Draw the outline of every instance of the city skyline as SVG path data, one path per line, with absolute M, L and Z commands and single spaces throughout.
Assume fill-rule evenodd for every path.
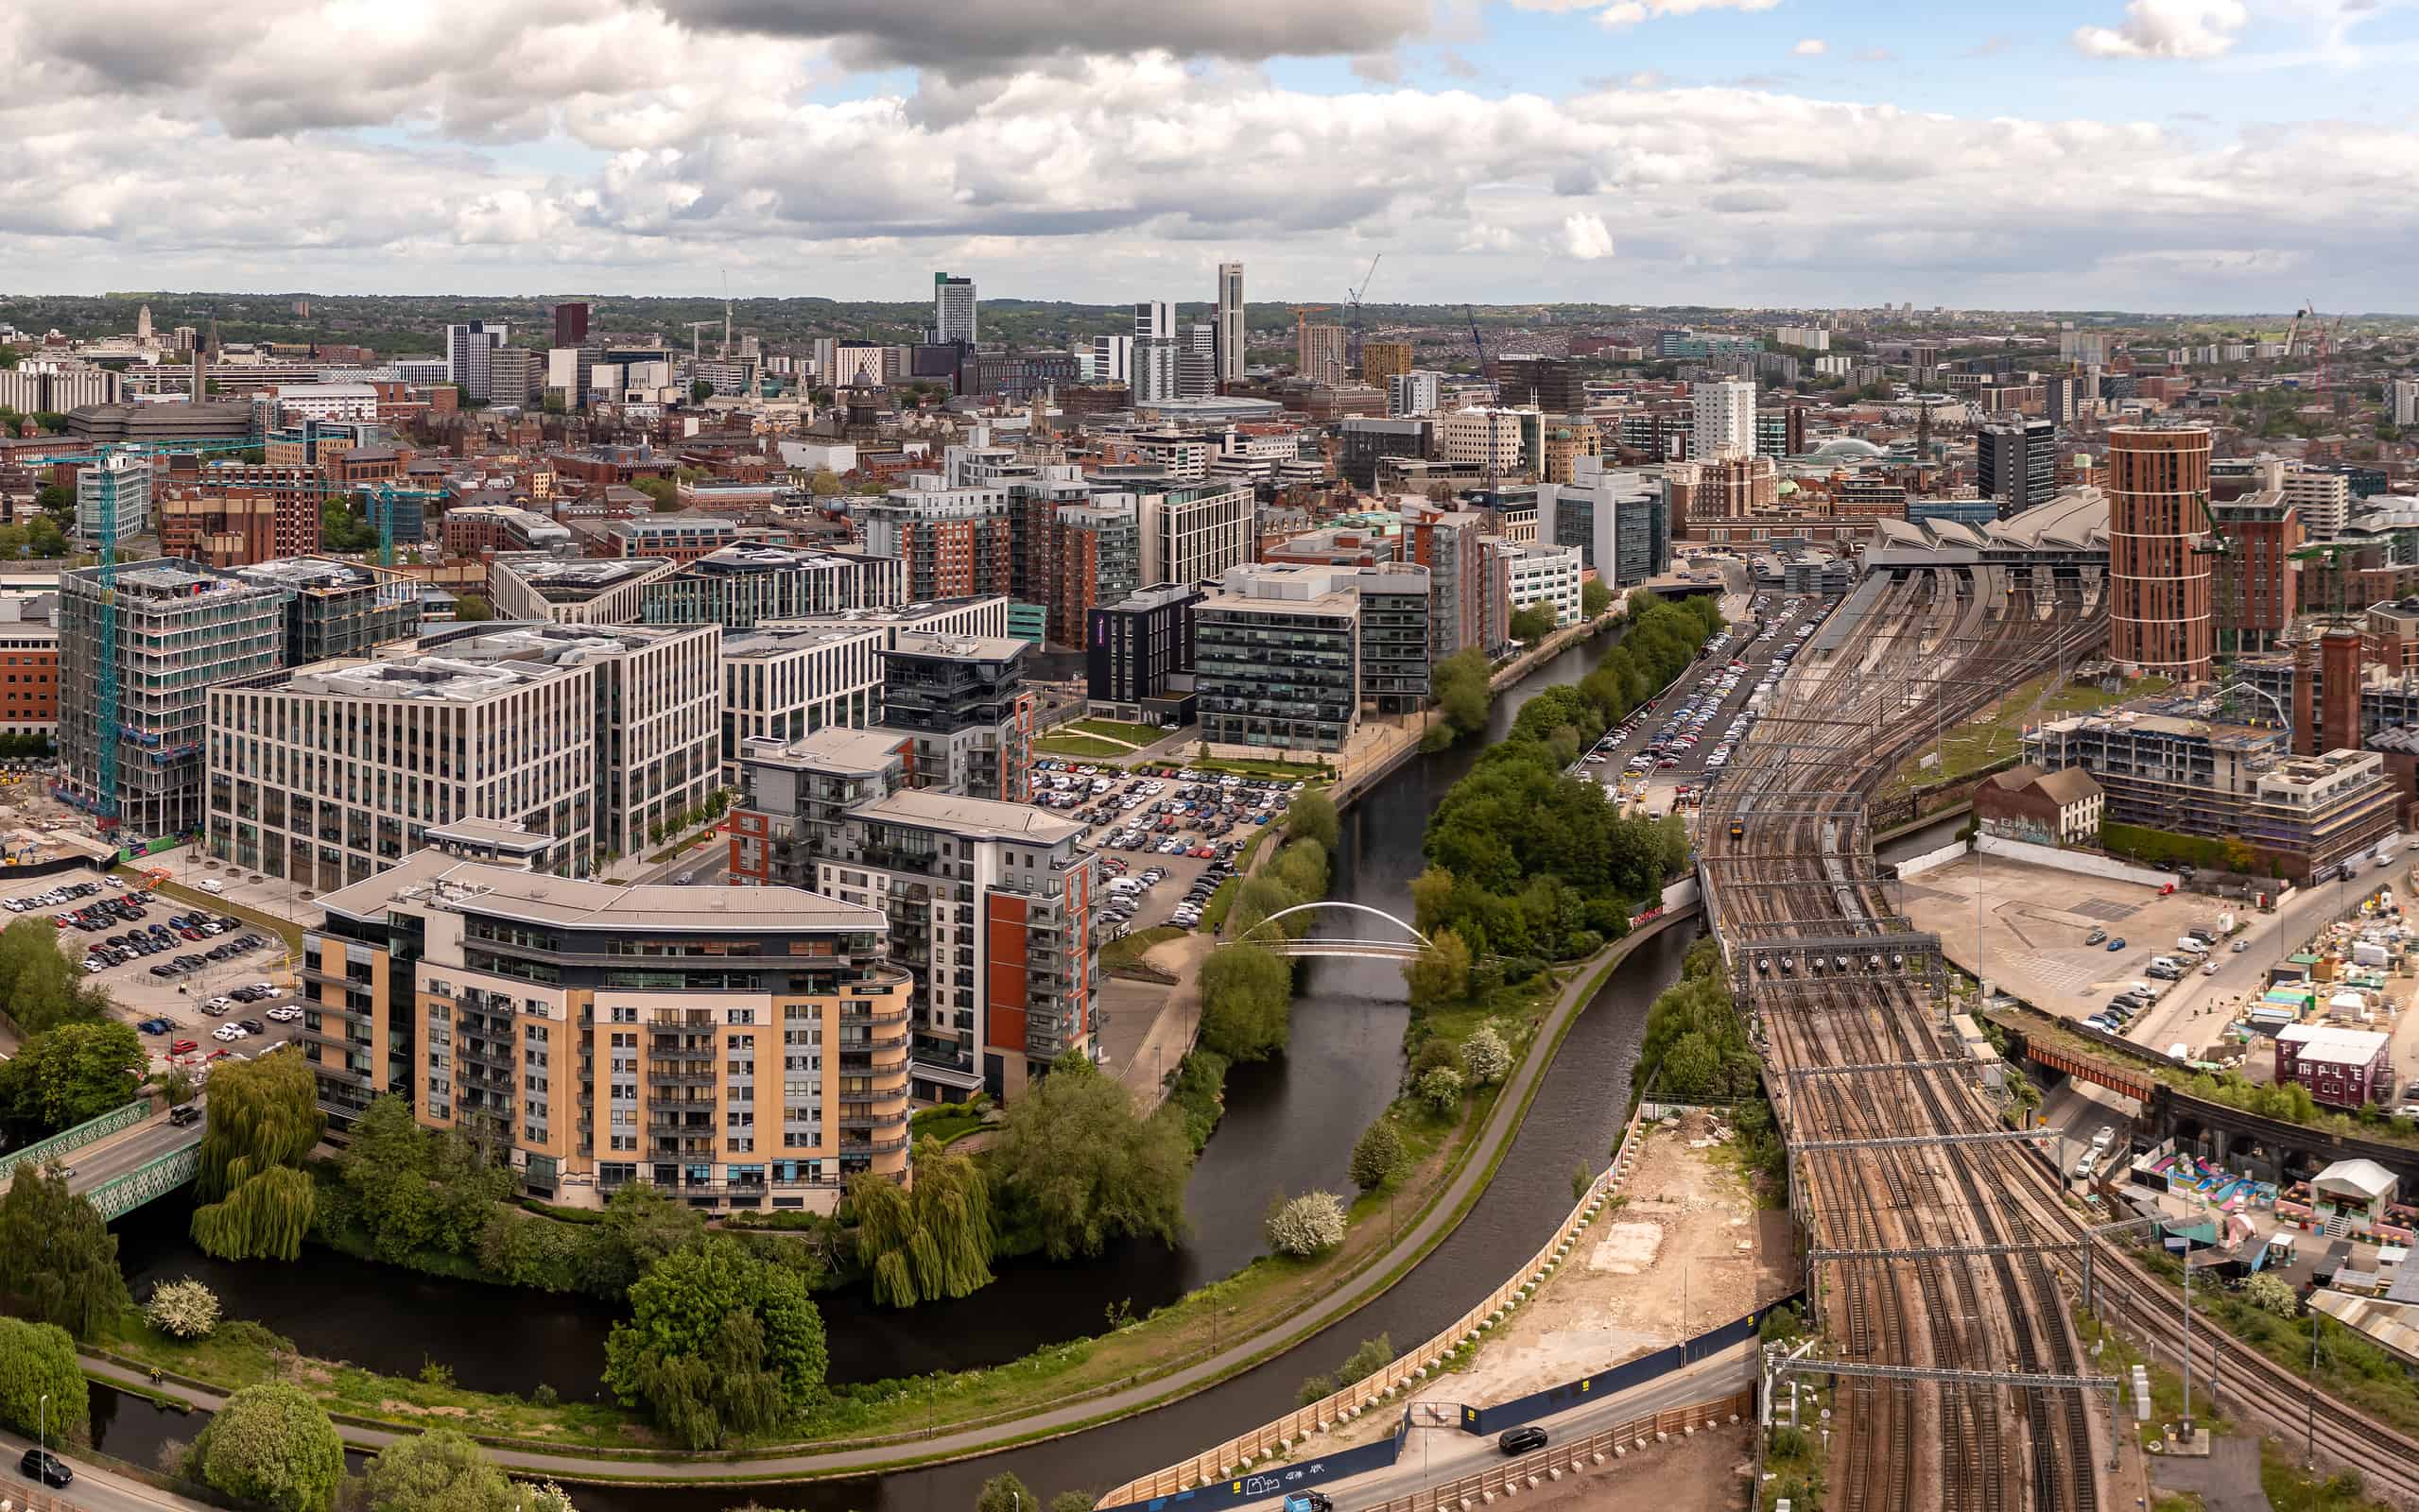
M 2055 0 L 2012 36 L 2004 17 L 1926 14 L 1919 28 L 1830 0 L 1375 0 L 1108 8 L 1017 0 L 816 7 L 809 17 L 739 0 L 525 9 L 507 17 L 441 2 L 360 25 L 312 0 L 232 16 L 104 0 L 0 40 L 0 62 L 26 85 L 0 109 L 28 151 L 0 200 L 0 285 L 31 293 L 243 284 L 341 293 L 502 294 L 541 286 L 667 293 L 818 294 L 844 300 L 928 298 L 919 268 L 963 268 L 998 295 L 1035 299 L 1205 299 L 1222 259 L 1249 265 L 1253 290 L 1334 303 L 1382 250 L 1373 301 L 1611 302 L 2193 310 L 2391 307 L 2419 212 L 2407 187 L 2419 139 L 2392 79 L 2419 50 L 2413 8 L 2360 0 Z M 347 60 L 327 67 L 329 29 L 346 32 Z M 251 197 L 278 183 L 273 215 Z

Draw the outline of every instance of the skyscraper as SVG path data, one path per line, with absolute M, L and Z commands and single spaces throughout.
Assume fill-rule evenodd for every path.
M 1296 369 L 1299 375 L 1316 385 L 1338 386 L 1343 383 L 1346 373 L 1345 329 L 1339 324 L 1306 324 L 1300 328 Z
M 1997 517 L 2006 520 L 2048 501 L 2055 490 L 2056 462 L 2055 425 L 2050 420 L 2019 418 L 1982 425 L 1977 436 L 1978 490 L 1983 497 L 1998 501 Z
M 1245 332 L 1243 265 L 1236 261 L 1218 265 L 1218 296 L 1215 320 L 1219 381 L 1223 383 L 1238 383 L 1244 375 Z
M 1134 303 L 1133 337 L 1136 341 L 1172 338 L 1175 335 L 1174 304 L 1170 301 L 1144 301 Z
M 1716 460 L 1727 455 L 1743 456 L 1754 455 L 1756 392 L 1754 382 L 1720 380 L 1692 384 L 1691 396 L 1694 412 L 1694 456 L 1701 460 Z
M 934 338 L 935 343 L 959 342 L 974 345 L 977 337 L 976 289 L 973 279 L 936 272 L 934 276 L 935 315 Z
M 500 321 L 475 321 L 446 327 L 446 346 L 449 381 L 460 387 L 468 401 L 483 404 L 492 398 L 491 353 L 507 343 L 510 327 Z
M 1132 398 L 1135 404 L 1153 404 L 1179 398 L 1178 372 L 1182 345 L 1176 332 L 1174 305 L 1171 301 L 1145 301 L 1134 303 L 1133 341 L 1131 361 Z
M 2210 558 L 2194 551 L 2205 527 L 2212 438 L 2206 427 L 2119 426 L 2107 432 L 2110 507 L 2111 653 L 2113 659 L 2182 682 L 2204 681 L 2213 670 L 2214 632 Z
M 567 301 L 555 304 L 552 311 L 554 335 L 552 345 L 558 348 L 578 347 L 585 338 L 589 329 L 591 308 L 587 301 Z

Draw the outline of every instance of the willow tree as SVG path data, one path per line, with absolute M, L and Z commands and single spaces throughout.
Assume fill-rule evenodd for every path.
M 204 1251 L 221 1259 L 297 1259 L 316 1211 L 317 1186 L 299 1167 L 320 1140 L 323 1125 L 310 1066 L 298 1055 L 277 1053 L 251 1062 L 222 1062 L 210 1078 L 205 1133 L 199 1151 L 197 1194 L 202 1202 L 192 1216 L 191 1234 Z
M 913 1194 L 881 1177 L 866 1175 L 853 1180 L 849 1194 L 859 1263 L 867 1268 L 877 1303 L 904 1307 L 921 1300 L 966 1296 L 993 1280 L 990 1263 L 996 1248 L 990 1191 L 979 1167 L 969 1156 L 949 1153 L 928 1137 L 916 1148 Z

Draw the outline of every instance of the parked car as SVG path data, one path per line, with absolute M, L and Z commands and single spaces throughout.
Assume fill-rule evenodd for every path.
M 2106 948 L 2110 953 L 2119 952 L 2126 948 L 2126 941 L 2121 936 L 2110 939 L 2107 943 Z
M 2087 946 L 2099 944 L 2108 938 L 2107 931 L 2103 928 L 2095 927 L 2086 935 L 2084 942 Z
M 170 1048 L 171 1054 L 175 1056 L 189 1055 L 198 1049 L 197 1041 L 181 1039 L 175 1041 Z

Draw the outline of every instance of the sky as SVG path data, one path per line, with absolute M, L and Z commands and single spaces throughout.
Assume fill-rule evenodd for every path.
M 1242 259 L 1251 299 L 1339 303 L 1378 255 L 1377 301 L 1597 301 L 1788 308 L 1877 304 L 2214 312 L 2414 310 L 2419 241 L 2419 0 L 76 0 L 0 32 L 0 128 L 16 147 L 0 187 L 0 293 L 170 289 L 451 294 L 715 294 L 921 300 L 936 268 L 975 277 L 986 298 L 1209 300 L 1218 261 Z

